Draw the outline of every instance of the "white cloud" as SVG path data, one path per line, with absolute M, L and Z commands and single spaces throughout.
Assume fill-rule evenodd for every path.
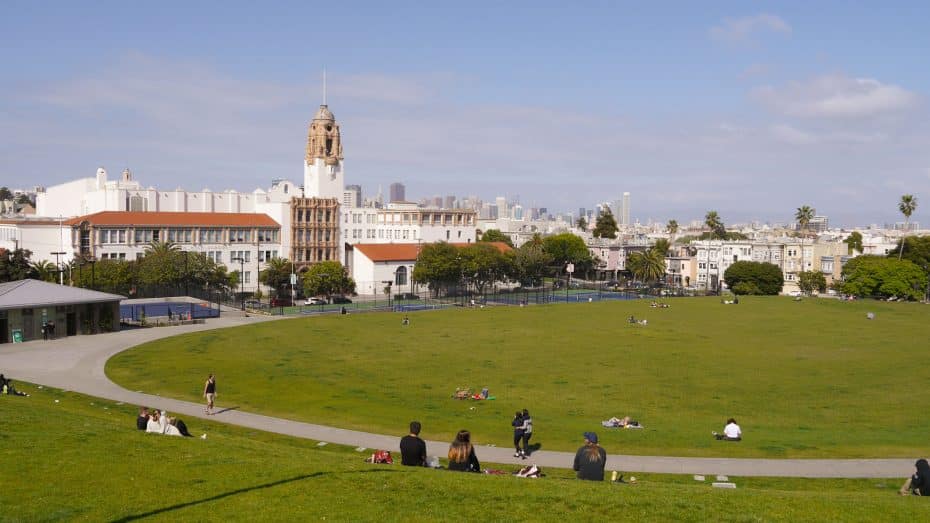
M 790 34 L 792 30 L 789 24 L 779 16 L 765 13 L 737 18 L 726 18 L 718 25 L 713 27 L 708 31 L 712 39 L 719 41 L 733 43 L 745 42 L 751 39 L 754 34 L 769 32 L 785 34 Z
M 808 145 L 816 143 L 818 139 L 815 135 L 787 124 L 778 124 L 771 126 L 770 131 L 772 135 L 776 140 L 793 145 Z
M 820 76 L 804 82 L 793 82 L 781 87 L 766 86 L 755 89 L 751 94 L 754 98 L 773 110 L 784 115 L 809 118 L 866 118 L 904 111 L 915 107 L 919 101 L 919 96 L 897 85 L 883 83 L 877 80 L 868 78 L 853 78 L 838 74 Z

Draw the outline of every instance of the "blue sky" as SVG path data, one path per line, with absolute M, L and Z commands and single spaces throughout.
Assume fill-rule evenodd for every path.
M 125 2 L 5 2 L 0 27 L 0 184 L 16 187 L 55 183 L 90 175 L 102 164 L 114 175 L 128 165 L 145 185 L 221 190 L 266 187 L 272 178 L 300 179 L 307 122 L 321 101 L 321 70 L 329 71 L 328 103 L 343 127 L 348 183 L 362 183 L 366 195 L 401 180 L 412 198 L 444 194 L 518 197 L 523 204 L 569 210 L 632 193 L 634 216 L 640 220 L 697 219 L 713 208 L 727 221 L 787 221 L 796 207 L 809 204 L 841 225 L 896 221 L 900 194 L 930 195 L 929 33 L 930 3 L 769 2 L 580 2 L 438 3 L 434 6 L 414 2 L 170 3 L 144 8 Z

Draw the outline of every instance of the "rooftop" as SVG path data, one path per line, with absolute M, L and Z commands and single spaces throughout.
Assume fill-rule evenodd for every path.
M 0 283 L 0 310 L 39 307 L 57 306 L 118 301 L 123 300 L 123 296 L 74 287 L 67 286 L 31 279 L 26 279 L 4 283 Z
M 220 227 L 224 226 L 243 227 L 281 227 L 276 221 L 264 213 L 221 213 L 199 212 L 142 212 L 120 211 L 103 211 L 92 214 L 69 219 L 64 222 L 65 225 L 74 226 L 86 221 L 92 225 L 117 226 L 207 226 Z
M 420 250 L 424 244 L 405 243 L 399 244 L 390 243 L 392 244 L 357 244 L 352 247 L 358 250 L 369 259 L 375 262 L 406 261 L 412 261 L 417 259 Z M 512 250 L 510 246 L 503 242 L 484 242 L 495 247 L 501 252 L 508 252 Z M 475 244 L 471 243 L 449 243 L 455 247 L 462 248 Z

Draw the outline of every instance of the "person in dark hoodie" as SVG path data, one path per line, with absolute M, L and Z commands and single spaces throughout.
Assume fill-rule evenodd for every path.
M 516 411 L 514 418 L 512 421 L 513 433 L 513 442 L 515 449 L 514 457 L 525 457 L 520 445 L 524 435 L 523 420 L 523 415 L 521 411 Z
M 144 431 L 147 429 L 147 425 L 149 416 L 149 409 L 146 407 L 140 407 L 139 414 L 137 418 L 136 425 L 138 430 Z
M 926 459 L 920 459 L 915 462 L 916 472 L 906 482 L 902 487 L 900 491 L 900 495 L 909 495 L 911 494 L 923 496 L 930 496 L 930 465 Z

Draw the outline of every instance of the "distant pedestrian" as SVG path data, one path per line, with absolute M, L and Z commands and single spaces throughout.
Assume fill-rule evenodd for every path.
M 47 322 L 43 322 L 42 326 L 41 327 L 41 331 L 43 336 L 43 340 L 48 340 L 48 326 Z
M 427 466 L 427 456 L 426 443 L 419 436 L 421 425 L 417 420 L 410 423 L 410 431 L 408 435 L 401 438 L 400 445 L 402 460 L 402 465 L 411 466 Z
M 214 405 L 216 393 L 216 380 L 214 375 L 210 374 L 205 384 L 204 391 L 204 396 L 206 400 L 206 404 L 205 413 L 208 415 L 214 415 Z
M 729 418 L 722 434 L 715 432 L 712 433 L 717 440 L 732 441 L 741 441 L 741 429 L 734 418 Z
M 514 418 L 512 421 L 513 433 L 513 442 L 515 449 L 514 457 L 525 457 L 521 449 L 520 445 L 522 441 L 524 433 L 522 412 L 516 411 Z
M 409 325 L 409 317 L 405 315 L 405 316 L 402 321 L 402 325 L 407 326 L 405 325 Z
M 522 413 L 523 425 L 523 432 L 522 441 L 523 445 L 522 454 L 523 459 L 526 459 L 530 452 L 528 447 L 528 443 L 533 433 L 533 424 L 532 419 L 527 409 L 523 409 Z

